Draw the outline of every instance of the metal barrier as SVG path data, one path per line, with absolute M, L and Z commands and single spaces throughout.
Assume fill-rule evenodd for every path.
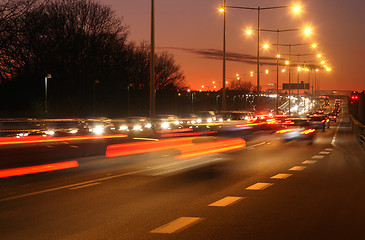
M 353 131 L 355 134 L 360 143 L 364 146 L 365 146 L 365 125 L 363 124 L 352 116 L 351 114 L 350 117 Z

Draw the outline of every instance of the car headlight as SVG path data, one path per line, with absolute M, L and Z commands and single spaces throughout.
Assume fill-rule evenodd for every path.
M 69 132 L 69 133 L 74 134 L 78 132 L 78 130 L 76 129 L 71 129 Z
M 128 126 L 124 125 L 123 125 L 121 126 L 120 126 L 119 130 L 124 131 L 128 129 Z
M 177 119 L 174 123 L 175 125 L 179 125 L 180 123 Z
M 151 128 L 153 126 L 149 123 L 145 125 L 145 128 Z
M 164 121 L 161 125 L 161 127 L 165 129 L 169 128 L 169 124 L 165 122 Z
M 208 118 L 207 121 L 209 123 L 211 123 L 213 121 L 212 118 Z
M 198 120 L 197 118 L 197 123 L 201 123 L 202 121 L 203 120 L 199 118 Z
M 103 133 L 104 131 L 103 127 L 99 126 L 97 126 L 93 128 L 93 132 L 98 135 Z
M 56 133 L 52 130 L 48 130 L 44 133 L 47 135 L 53 135 Z
M 142 130 L 142 126 L 140 125 L 135 125 L 133 128 L 133 130 Z

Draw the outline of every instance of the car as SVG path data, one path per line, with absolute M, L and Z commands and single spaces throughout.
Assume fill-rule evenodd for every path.
M 328 116 L 330 120 L 331 121 L 336 122 L 337 120 L 337 114 L 338 113 L 332 112 L 328 114 Z
M 121 132 L 141 132 L 145 130 L 149 129 L 152 127 L 151 123 L 148 118 L 144 117 L 134 116 L 136 117 L 130 117 L 123 119 L 116 120 L 114 121 L 114 125 L 117 130 Z
M 309 117 L 309 121 L 313 127 L 313 128 L 318 129 L 322 129 L 323 133 L 327 127 L 327 130 L 330 126 L 330 120 L 328 116 L 323 114 L 319 115 L 313 115 Z
M 314 140 L 316 132 L 316 130 L 312 125 L 310 121 L 310 118 L 287 118 L 289 119 L 286 119 L 287 126 L 275 132 L 285 141 L 298 140 L 308 140 L 310 145 L 311 144 L 312 144 Z

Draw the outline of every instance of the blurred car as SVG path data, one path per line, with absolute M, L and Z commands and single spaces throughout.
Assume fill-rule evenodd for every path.
M 140 117 L 136 116 L 138 117 L 130 117 L 123 119 L 114 120 L 114 124 L 115 128 L 116 129 L 121 132 L 141 132 L 145 130 L 153 128 L 151 123 L 150 120 L 145 117 Z
M 337 113 L 336 112 L 332 112 L 328 114 L 328 116 L 330 120 L 331 121 L 336 122 L 337 120 Z
M 323 114 L 321 115 L 314 115 L 309 117 L 310 120 L 309 121 L 313 127 L 313 128 L 318 129 L 322 129 L 323 133 L 327 127 L 327 130 L 330 126 L 330 120 L 327 115 L 323 115 Z
M 214 112 L 215 111 L 201 111 L 197 113 L 196 114 L 198 118 L 197 121 L 202 124 L 207 124 L 217 121 L 217 118 Z
M 98 135 L 109 134 L 115 132 L 115 127 L 111 120 L 106 118 L 91 118 L 87 119 L 82 123 L 82 127 L 79 129 L 87 129 L 90 134 Z
M 179 128 L 181 128 L 181 125 L 179 119 L 176 115 L 158 115 L 153 119 L 151 121 L 152 127 L 153 127 L 155 131 L 165 130 L 169 130 Z
M 296 140 L 308 140 L 310 145 L 314 141 L 316 130 L 312 125 L 309 118 L 288 118 L 287 120 L 286 118 L 287 126 L 282 129 L 275 132 L 278 134 L 280 134 L 280 136 L 283 140 L 287 141 Z

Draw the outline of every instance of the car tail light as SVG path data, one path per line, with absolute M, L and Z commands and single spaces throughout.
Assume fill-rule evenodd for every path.
M 315 129 L 309 129 L 301 131 L 301 134 L 305 134 L 305 135 L 315 132 Z
M 325 120 L 320 121 L 323 122 L 325 122 Z
M 285 133 L 294 131 L 294 129 L 284 129 L 276 131 L 276 133 L 282 134 Z
M 329 122 L 331 120 L 327 119 L 326 122 Z

